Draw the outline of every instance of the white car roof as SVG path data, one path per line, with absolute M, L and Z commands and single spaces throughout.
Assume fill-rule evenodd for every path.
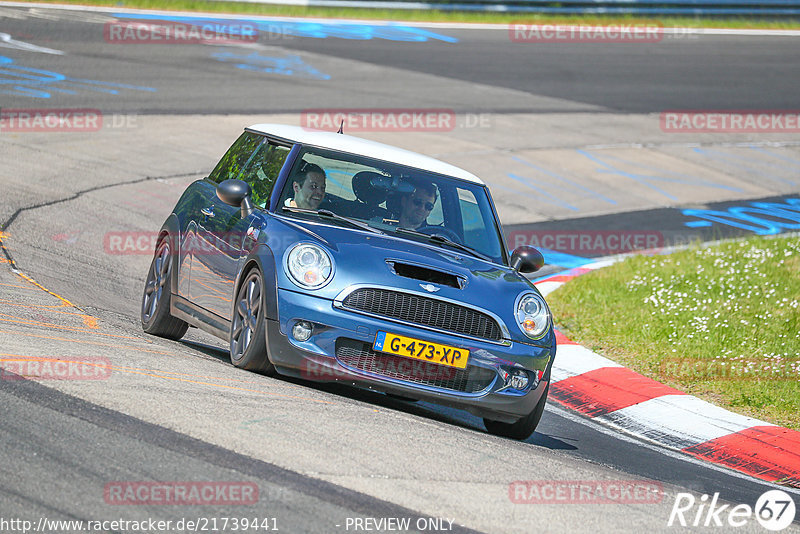
M 348 135 L 296 126 L 277 124 L 255 124 L 247 129 L 289 141 L 336 150 L 344 152 L 401 164 L 440 174 L 458 178 L 475 183 L 484 184 L 478 177 L 462 169 L 436 159 L 410 151 L 384 144 Z

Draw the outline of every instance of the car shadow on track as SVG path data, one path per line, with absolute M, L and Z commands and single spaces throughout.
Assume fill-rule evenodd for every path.
M 357 386 L 332 382 L 316 382 L 280 375 L 274 379 L 355 401 L 382 407 L 473 431 L 487 434 L 482 419 L 465 411 L 420 401 L 406 400 Z M 183 339 L 179 343 L 223 363 L 231 365 L 228 351 L 221 347 L 193 340 Z M 549 434 L 536 432 L 522 443 L 524 443 L 553 450 L 575 450 L 578 448 Z M 546 426 L 547 411 L 540 426 Z M 262 377 L 269 380 L 269 377 Z
M 198 341 L 186 339 L 182 339 L 177 342 L 214 359 L 226 364 L 231 365 L 230 355 L 228 351 L 222 347 L 210 345 L 209 344 Z

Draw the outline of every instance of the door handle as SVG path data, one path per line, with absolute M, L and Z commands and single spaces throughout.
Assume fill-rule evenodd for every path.
M 204 208 L 201 209 L 201 214 L 202 214 L 207 217 L 213 218 L 215 215 L 213 209 L 213 205 L 212 207 L 208 207 Z

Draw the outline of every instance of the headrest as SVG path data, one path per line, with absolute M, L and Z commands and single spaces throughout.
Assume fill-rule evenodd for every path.
M 352 179 L 352 187 L 357 199 L 369 205 L 376 206 L 380 204 L 386 199 L 387 191 L 374 186 L 382 179 L 385 179 L 385 176 L 375 172 L 369 171 L 363 171 L 355 174 Z

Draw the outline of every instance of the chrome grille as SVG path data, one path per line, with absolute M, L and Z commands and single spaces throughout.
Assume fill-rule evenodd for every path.
M 427 326 L 446 331 L 489 340 L 502 340 L 502 332 L 497 322 L 487 314 L 459 305 L 418 295 L 377 288 L 361 288 L 355 290 L 346 297 L 342 303 L 343 307 L 389 318 L 396 319 L 409 323 Z
M 352 368 L 378 375 L 419 384 L 466 393 L 474 393 L 486 389 L 493 381 L 496 375 L 495 370 L 469 365 L 464 369 L 459 369 L 408 358 L 381 353 L 373 350 L 370 344 L 348 338 L 339 338 L 336 343 L 336 358 L 342 365 Z

